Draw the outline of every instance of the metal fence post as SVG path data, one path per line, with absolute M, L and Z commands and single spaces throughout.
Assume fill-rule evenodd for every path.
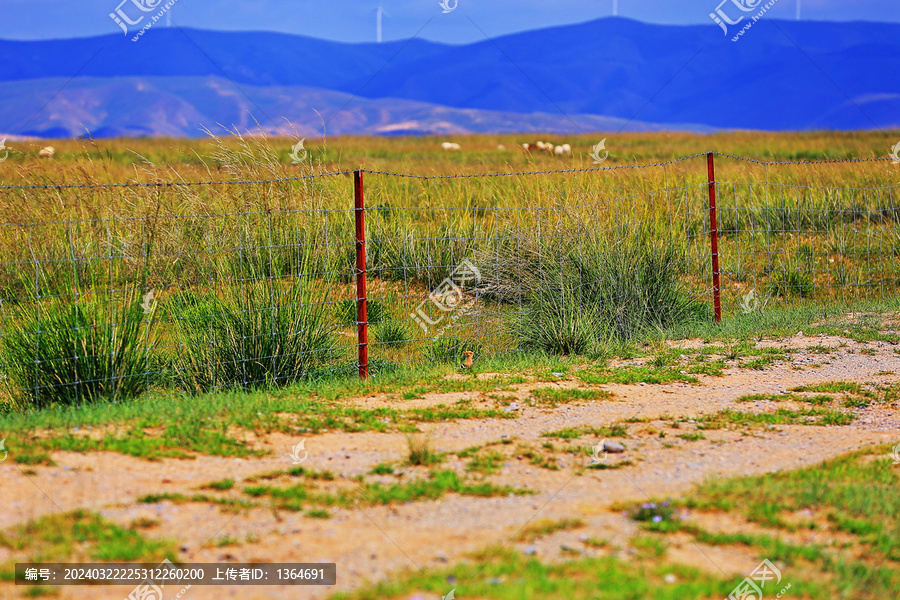
M 359 373 L 360 379 L 367 379 L 369 375 L 368 348 L 367 297 L 366 267 L 365 211 L 363 173 L 362 169 L 354 171 L 356 246 L 357 318 L 358 340 L 358 353 Z
M 719 264 L 716 189 L 714 153 L 710 151 L 707 155 L 708 169 L 709 193 L 710 227 L 711 247 L 713 278 L 713 291 L 715 322 L 721 323 L 720 271 Z

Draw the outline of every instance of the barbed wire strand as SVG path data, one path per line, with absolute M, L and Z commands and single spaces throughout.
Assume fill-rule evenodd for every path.
M 716 156 L 761 165 L 772 166 L 830 164 L 842 164 L 895 161 L 892 157 L 828 159 L 785 161 L 767 161 L 718 152 L 702 152 L 661 162 L 586 168 L 484 173 L 436 175 L 424 175 L 365 169 L 357 169 L 363 173 L 426 180 L 503 177 L 594 172 L 664 167 L 707 155 L 711 153 Z M 342 170 L 327 173 L 303 175 L 265 180 L 233 180 L 194 182 L 168 182 L 93 184 L 44 184 L 22 185 L 0 185 L 0 190 L 29 189 L 87 189 L 173 187 L 272 184 L 352 174 L 357 170 Z

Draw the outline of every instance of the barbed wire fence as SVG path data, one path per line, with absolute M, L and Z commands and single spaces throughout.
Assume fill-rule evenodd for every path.
M 65 219 L 1 224 L 0 304 L 0 406 L 74 404 L 99 398 L 129 398 L 154 389 L 194 392 L 281 385 L 324 374 L 375 376 L 398 365 L 434 360 L 464 365 L 480 358 L 531 349 L 566 355 L 589 354 L 611 339 L 631 339 L 649 330 L 761 311 L 774 304 L 798 302 L 840 303 L 893 296 L 898 288 L 897 183 L 881 171 L 876 177 L 854 169 L 881 165 L 886 159 L 769 162 L 718 153 L 703 153 L 663 162 L 585 168 L 426 176 L 373 170 L 339 171 L 280 178 L 227 181 L 0 186 L 27 205 L 39 191 L 66 203 L 69 194 L 113 195 L 150 191 L 158 198 L 174 190 L 191 206 L 201 206 L 206 189 L 229 187 L 245 209 L 209 214 L 149 213 L 139 217 Z M 271 201 L 300 194 L 307 203 L 303 208 Z

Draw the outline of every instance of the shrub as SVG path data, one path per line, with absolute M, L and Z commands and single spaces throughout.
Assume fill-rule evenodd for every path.
M 155 308 L 147 316 L 141 306 L 141 292 L 133 287 L 120 299 L 95 295 L 74 300 L 56 299 L 46 303 L 39 299 L 30 299 L 14 307 L 7 316 L 6 334 L 0 339 L 0 363 L 14 394 L 24 405 L 39 408 L 55 405 L 74 405 L 104 399 L 120 400 L 137 397 L 153 382 L 149 373 L 156 370 L 151 366 L 152 334 L 155 324 Z
M 242 286 L 228 285 L 218 294 L 210 292 L 200 301 L 188 306 L 176 321 L 181 349 L 177 364 L 177 372 L 185 388 L 195 391 L 205 391 L 217 388 L 247 388 L 287 385 L 311 374 L 331 360 L 334 354 L 324 294 L 301 282 L 291 283 L 281 279 L 257 279 Z
M 769 290 L 771 295 L 784 297 L 795 296 L 802 298 L 811 296 L 813 292 L 813 284 L 811 275 L 807 272 L 805 272 L 798 266 L 782 266 L 771 274 L 768 284 Z
M 355 325 L 357 322 L 357 301 L 354 299 L 346 299 L 340 301 L 335 304 L 335 317 L 340 325 Z M 370 324 L 376 324 L 387 320 L 387 315 L 383 304 L 377 300 L 367 300 L 367 322 Z
M 389 322 L 377 325 L 374 329 L 374 336 L 376 341 L 382 344 L 396 346 L 409 340 L 409 333 L 404 323 L 400 322 Z
M 502 300 L 522 303 L 522 308 L 511 326 L 522 347 L 557 354 L 590 354 L 610 339 L 623 340 L 633 339 L 651 329 L 662 329 L 682 323 L 710 317 L 708 308 L 691 297 L 680 279 L 686 263 L 683 253 L 674 246 L 649 242 L 653 235 L 639 232 L 628 242 L 613 244 L 587 234 L 568 233 L 565 237 L 579 239 L 581 245 L 560 249 L 542 250 L 529 244 L 541 244 L 539 239 L 519 241 L 511 251 L 498 254 L 495 261 L 497 272 L 484 277 L 491 287 L 486 292 Z

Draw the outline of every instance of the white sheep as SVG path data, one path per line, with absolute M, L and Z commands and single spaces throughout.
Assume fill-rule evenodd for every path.
M 54 147 L 48 146 L 41 149 L 37 155 L 41 158 L 53 158 L 55 151 Z
M 560 146 L 555 146 L 553 151 L 555 155 L 560 157 L 565 156 L 571 156 L 571 147 L 568 143 Z
M 536 150 L 543 151 L 553 155 L 554 149 L 554 145 L 551 143 L 546 143 L 542 141 L 538 141 L 534 143 L 526 143 L 522 144 L 523 150 L 528 154 L 530 154 Z
M 460 151 L 461 147 L 459 144 L 450 142 L 443 142 L 441 146 L 444 151 Z

